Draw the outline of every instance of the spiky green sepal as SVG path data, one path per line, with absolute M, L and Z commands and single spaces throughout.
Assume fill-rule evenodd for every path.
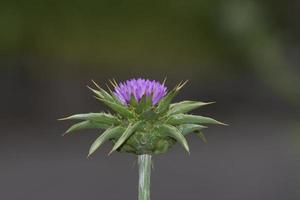
M 206 103 L 194 101 L 184 101 L 171 104 L 172 101 L 186 82 L 178 85 L 165 96 L 157 105 L 153 105 L 151 97 L 144 95 L 138 103 L 132 96 L 128 105 L 124 105 L 114 94 L 109 88 L 109 93 L 94 83 L 98 89 L 89 88 L 95 95 L 95 97 L 115 112 L 115 114 L 101 113 L 91 113 L 74 115 L 61 120 L 80 120 L 81 122 L 75 124 L 68 129 L 65 133 L 70 133 L 78 130 L 90 128 L 99 129 L 105 129 L 104 133 L 95 140 L 90 149 L 89 155 L 93 154 L 101 145 L 107 141 L 112 141 L 113 147 L 110 153 L 116 151 L 130 153 L 138 155 L 147 154 L 160 154 L 165 153 L 177 142 L 182 145 L 185 150 L 189 153 L 189 147 L 185 137 L 191 133 L 196 133 L 203 141 L 207 141 L 201 130 L 205 128 L 204 124 L 213 124 L 226 125 L 212 118 L 195 115 L 187 114 L 189 112 L 200 107 L 211 104 L 211 102 Z

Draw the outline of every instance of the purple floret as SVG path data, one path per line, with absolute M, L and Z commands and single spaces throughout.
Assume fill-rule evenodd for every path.
M 153 105 L 157 104 L 166 94 L 167 93 L 167 89 L 164 85 L 157 81 L 139 78 L 140 79 L 134 79 L 128 80 L 124 82 L 119 83 L 115 88 L 115 89 L 114 93 L 119 100 L 124 104 L 127 105 L 129 102 L 132 94 L 138 103 L 145 94 L 147 97 L 151 97 Z

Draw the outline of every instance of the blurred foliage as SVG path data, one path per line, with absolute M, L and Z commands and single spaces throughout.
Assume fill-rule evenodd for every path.
M 1 46 L 6 52 L 34 54 L 72 58 L 78 58 L 90 60 L 104 59 L 110 62 L 123 61 L 156 60 L 162 59 L 171 62 L 175 57 L 179 60 L 198 62 L 199 58 L 207 60 L 217 59 L 222 60 L 232 59 L 234 49 L 230 48 L 228 41 L 224 40 L 223 34 L 225 30 L 220 29 L 224 24 L 229 27 L 236 26 L 234 31 L 247 28 L 247 24 L 238 24 L 237 20 L 243 23 L 252 23 L 253 28 L 261 28 L 261 19 L 257 15 L 257 8 L 252 5 L 254 13 L 246 13 L 241 12 L 243 6 L 249 7 L 246 1 L 222 1 L 218 0 L 204 1 L 182 1 L 178 0 L 168 1 L 123 1 L 119 0 L 105 1 L 73 1 L 67 0 L 59 1 L 47 0 L 41 1 L 29 0 L 27 1 L 9 1 L 1 3 L 1 24 L 5 31 L 1 31 Z M 226 12 L 225 18 L 221 15 Z
M 247 74 L 253 74 L 257 76 L 277 92 L 292 102 L 300 103 L 300 91 L 294 87 L 300 84 L 299 77 L 299 72 L 288 57 L 287 52 L 290 46 L 297 46 L 298 23 L 297 16 L 298 1 L 244 0 L 213 0 L 199 1 L 195 0 L 187 1 L 176 0 L 168 1 L 140 1 L 134 0 L 124 1 L 120 0 L 102 1 L 46 0 L 42 1 L 34 0 L 21 1 L 11 0 L 2 0 L 0 8 L 0 50 L 6 58 L 11 59 L 30 58 L 36 60 L 41 59 L 51 64 L 38 67 L 41 63 L 31 63 L 26 66 L 30 71 L 52 70 L 56 72 L 78 68 L 81 72 L 88 67 L 93 71 L 97 70 L 145 71 L 158 71 L 204 78 L 232 78 Z M 91 63 L 86 65 L 54 64 L 54 63 Z
M 36 54 L 74 59 L 98 60 L 116 63 L 129 62 L 167 60 L 171 63 L 175 56 L 179 60 L 197 61 L 200 54 L 203 59 L 227 58 L 226 54 L 215 26 L 212 22 L 218 1 L 193 1 L 189 2 L 177 1 L 142 1 L 91 1 L 87 2 L 79 1 L 35 1 L 31 0 L 17 3 L 10 1 L 2 8 L 2 18 L 6 24 L 1 46 L 14 53 L 23 52 Z

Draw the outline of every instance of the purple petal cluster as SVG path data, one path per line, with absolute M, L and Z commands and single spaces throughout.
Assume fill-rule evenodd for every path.
M 166 94 L 167 93 L 167 89 L 164 85 L 157 81 L 139 78 L 140 79 L 133 79 L 122 82 L 115 86 L 115 90 L 114 93 L 119 100 L 124 104 L 127 105 L 129 102 L 132 95 L 134 95 L 133 96 L 138 103 L 145 94 L 147 97 L 151 97 L 153 105 L 157 104 Z

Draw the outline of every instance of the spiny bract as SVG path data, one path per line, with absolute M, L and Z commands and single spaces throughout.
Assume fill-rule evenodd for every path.
M 88 87 L 94 94 L 96 98 L 113 110 L 116 114 L 104 113 L 95 113 L 77 114 L 60 120 L 79 120 L 80 122 L 75 124 L 68 129 L 65 134 L 84 129 L 102 129 L 106 130 L 94 141 L 89 150 L 89 155 L 93 154 L 105 141 L 112 141 L 114 145 L 110 153 L 115 151 L 131 153 L 138 155 L 145 154 L 159 154 L 164 153 L 178 141 L 189 153 L 189 148 L 185 136 L 194 132 L 205 141 L 206 141 L 201 129 L 206 128 L 203 124 L 224 124 L 211 118 L 196 115 L 186 114 L 190 111 L 200 107 L 211 103 L 207 103 L 195 101 L 184 101 L 176 103 L 171 103 L 172 100 L 186 82 L 177 84 L 174 89 L 167 93 L 167 88 L 159 82 L 142 79 L 133 79 L 117 85 L 116 81 L 110 81 L 115 91 L 106 91 L 94 82 L 96 89 Z

